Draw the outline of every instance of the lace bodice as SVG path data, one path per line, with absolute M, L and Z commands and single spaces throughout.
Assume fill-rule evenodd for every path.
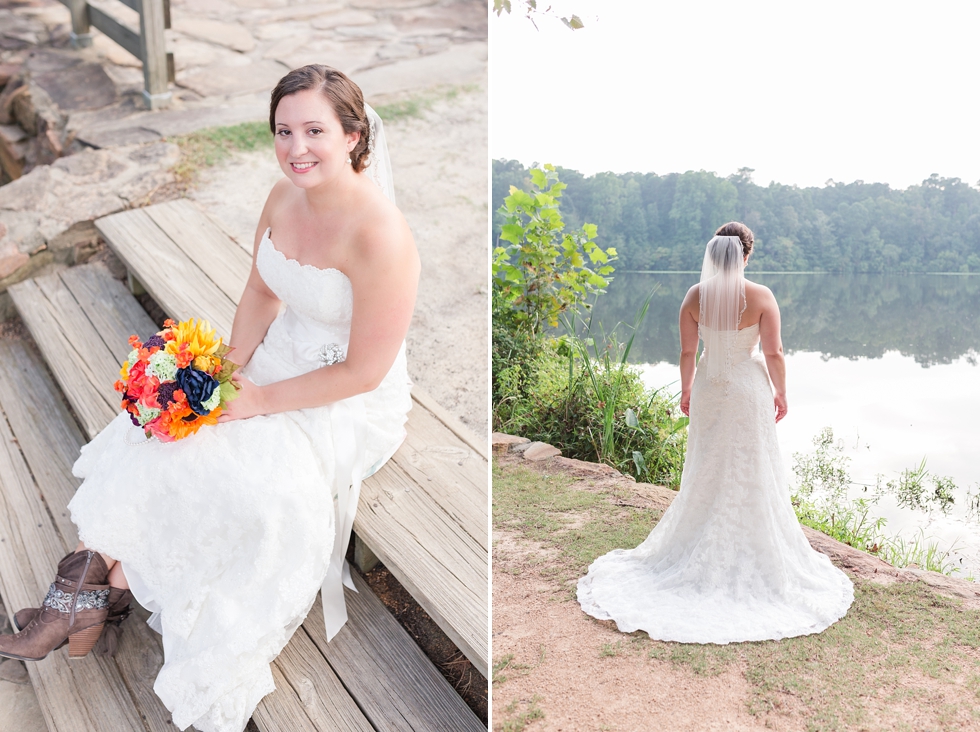
M 751 357 L 760 341 L 760 333 L 759 324 L 757 323 L 734 332 L 724 334 L 728 337 L 734 336 L 735 340 L 733 358 L 734 363 L 738 363 Z M 703 341 L 705 340 L 704 335 L 705 331 L 709 332 L 712 330 L 706 326 L 699 326 L 699 332 Z M 702 354 L 702 359 L 706 359 L 709 355 L 706 349 Z
M 287 257 L 275 248 L 268 229 L 260 242 L 255 264 L 264 281 L 286 306 L 270 326 L 265 340 L 283 353 L 292 352 L 292 364 L 297 367 L 293 374 L 283 374 L 281 378 L 345 359 L 349 341 L 353 304 L 353 294 L 350 281 L 344 273 L 334 268 L 321 269 L 311 265 L 305 265 Z
M 333 268 L 321 269 L 311 265 L 305 265 L 287 257 L 276 248 L 267 229 L 260 243 L 256 261 L 256 265 L 263 280 L 286 305 L 306 317 L 337 330 L 349 330 L 352 312 L 353 296 L 350 280 L 342 271 Z

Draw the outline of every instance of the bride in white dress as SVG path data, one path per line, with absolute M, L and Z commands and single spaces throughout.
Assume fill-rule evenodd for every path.
M 816 634 L 844 616 L 853 599 L 853 587 L 847 576 L 808 544 L 791 505 L 788 482 L 777 446 L 775 424 L 788 413 L 778 307 L 769 288 L 744 280 L 744 267 L 753 246 L 752 232 L 735 221 L 720 228 L 707 245 L 700 283 L 690 289 L 680 309 L 682 411 L 690 416 L 688 447 L 679 493 L 645 541 L 633 550 L 618 549 L 596 559 L 578 585 L 578 599 L 584 612 L 603 620 L 614 620 L 622 632 L 644 631 L 652 638 L 669 641 L 722 644 Z M 704 351 L 695 368 L 698 339 L 704 342 Z
M 123 412 L 83 450 L 73 472 L 84 480 L 69 506 L 81 540 L 78 552 L 65 558 L 42 609 L 18 612 L 19 634 L 0 638 L 0 655 L 36 659 L 67 640 L 72 656 L 84 655 L 101 632 L 109 607 L 129 585 L 138 602 L 154 612 L 150 622 L 163 636 L 165 662 L 153 686 L 180 730 L 192 725 L 203 732 L 241 732 L 261 698 L 275 689 L 269 665 L 304 619 L 321 587 L 328 638 L 346 622 L 342 582 L 352 587 L 344 560 L 361 479 L 380 467 L 402 442 L 411 399 L 403 344 L 414 306 L 420 264 L 408 225 L 392 201 L 390 170 L 379 118 L 363 102 L 360 90 L 339 71 L 310 65 L 287 74 L 273 92 L 270 116 L 276 154 L 285 176 L 271 191 L 257 227 L 252 270 L 233 323 L 231 360 L 242 365 L 239 396 L 216 424 L 176 443 L 146 442 Z

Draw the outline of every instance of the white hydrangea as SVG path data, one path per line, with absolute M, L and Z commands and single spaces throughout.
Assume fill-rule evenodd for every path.
M 220 403 L 220 389 L 216 387 L 209 398 L 201 403 L 202 407 L 210 411 L 218 407 Z
M 176 357 L 162 350 L 160 350 L 150 356 L 146 372 L 148 376 L 154 376 L 163 382 L 175 380 L 177 367 Z
M 133 349 L 127 358 L 127 368 L 131 368 L 138 362 L 139 358 L 139 353 L 137 349 Z
M 161 410 L 156 408 L 147 407 L 141 403 L 137 402 L 138 416 L 137 418 L 141 426 L 143 426 L 160 415 Z

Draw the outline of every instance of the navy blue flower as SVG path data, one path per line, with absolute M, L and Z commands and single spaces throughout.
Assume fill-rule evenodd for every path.
M 203 416 L 209 414 L 211 410 L 204 407 L 201 403 L 208 400 L 219 386 L 219 382 L 206 372 L 200 371 L 191 366 L 177 370 L 175 380 L 180 389 L 184 392 L 190 407 L 196 414 Z

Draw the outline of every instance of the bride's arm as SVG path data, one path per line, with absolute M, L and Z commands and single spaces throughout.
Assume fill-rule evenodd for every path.
M 240 398 L 231 403 L 231 418 L 238 419 L 324 405 L 375 389 L 390 369 L 403 343 L 413 312 L 420 269 L 418 254 L 406 222 L 400 215 L 389 221 L 376 224 L 360 241 L 353 259 L 345 267 L 353 292 L 353 313 L 348 351 L 345 361 L 318 369 L 300 376 L 259 387 L 243 379 Z
M 774 388 L 774 403 L 777 423 L 788 413 L 788 406 L 786 392 L 786 371 L 781 338 L 781 322 L 779 308 L 774 296 L 768 288 L 760 288 L 762 295 L 762 314 L 760 320 L 760 333 L 761 347 L 766 361 L 768 372 Z
M 279 311 L 281 301 L 267 286 L 257 271 L 256 262 L 258 248 L 265 232 L 270 225 L 271 213 L 279 197 L 282 181 L 273 188 L 268 198 L 259 220 L 253 244 L 253 259 L 250 273 L 246 286 L 236 310 L 229 345 L 235 349 L 229 356 L 230 360 L 242 366 L 248 363 Z
M 698 284 L 690 288 L 681 306 L 679 318 L 680 342 L 681 346 L 680 359 L 681 385 L 681 399 L 680 406 L 683 413 L 689 416 L 691 392 L 695 374 L 698 343 L 698 324 L 694 314 L 699 311 Z

